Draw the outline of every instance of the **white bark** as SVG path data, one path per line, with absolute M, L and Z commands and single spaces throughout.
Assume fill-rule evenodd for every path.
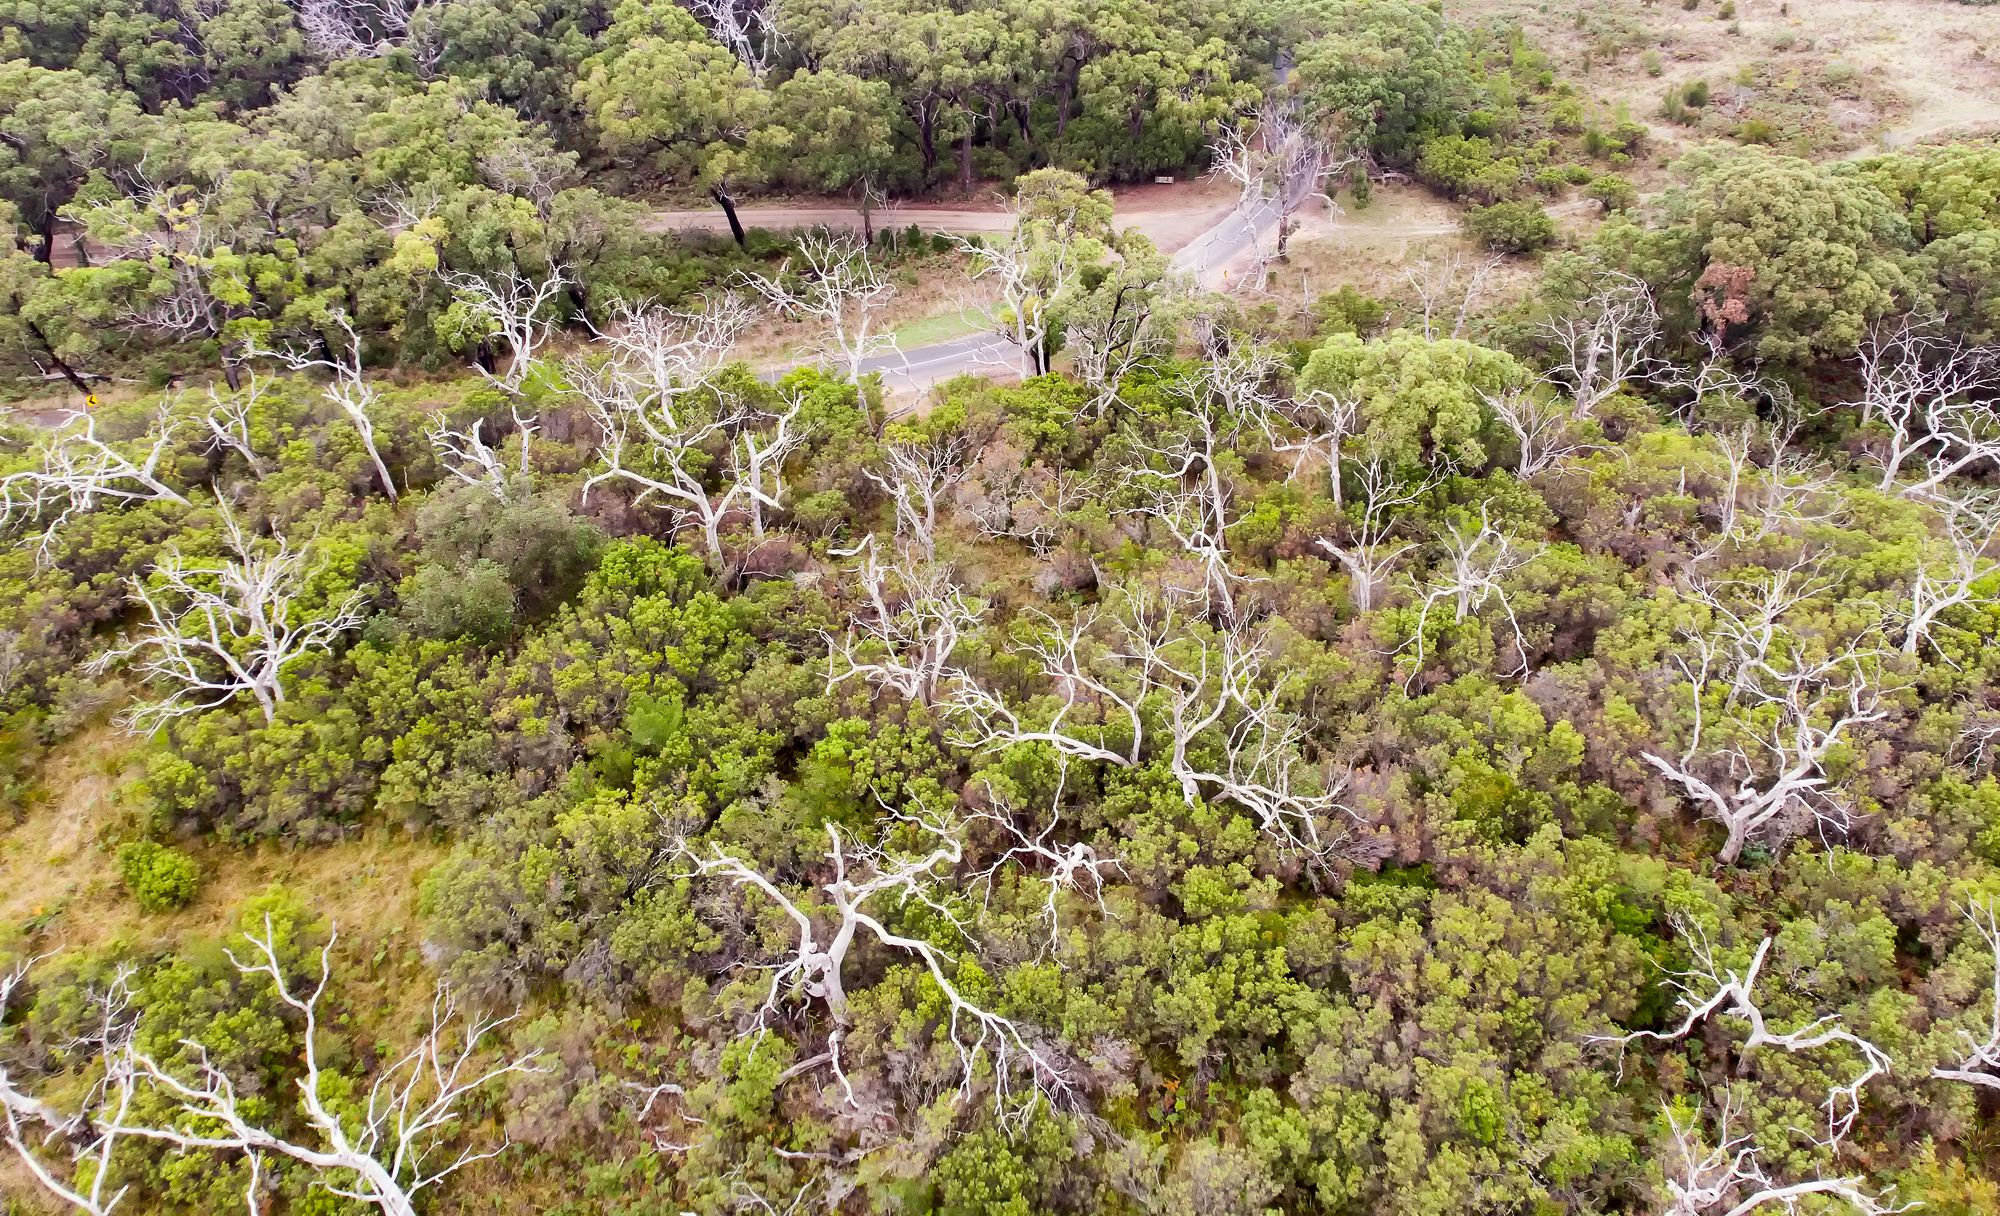
M 1670 1106 L 1665 1112 L 1673 1145 L 1672 1155 L 1665 1167 L 1668 1201 L 1664 1216 L 1748 1216 L 1760 1210 L 1799 1213 L 1799 1202 L 1812 1194 L 1839 1198 L 1862 1216 L 1889 1216 L 1921 1206 L 1917 1204 L 1894 1205 L 1893 1195 L 1886 1196 L 1866 1190 L 1867 1179 L 1860 1175 L 1813 1179 L 1787 1184 L 1774 1182 L 1758 1160 L 1761 1150 L 1747 1133 L 1735 1134 L 1731 1127 L 1742 1115 L 1743 1100 L 1734 1090 L 1725 1088 L 1712 1148 L 1703 1141 L 1695 1118 L 1683 1121 Z
M 476 361 L 473 368 L 507 393 L 517 394 L 536 364 L 536 352 L 553 333 L 554 323 L 545 314 L 547 307 L 572 280 L 569 266 L 557 264 L 539 283 L 511 268 L 491 278 L 476 275 L 446 273 L 440 277 L 466 307 L 493 327 L 493 335 L 506 344 L 510 357 L 505 373 L 495 377 Z
M 1960 1031 L 1964 1046 L 1957 1066 L 1952 1068 L 1933 1067 L 1931 1076 L 1941 1079 L 1959 1081 L 1979 1087 L 2000 1090 L 2000 901 L 1990 898 L 1983 903 L 1971 904 L 1963 909 L 1966 918 L 1983 940 L 1993 958 L 1993 980 L 1991 988 L 1991 1003 L 1986 1036 L 1982 1041 L 1964 1029 Z
M 1562 388 L 1569 397 L 1574 419 L 1587 421 L 1604 401 L 1621 390 L 1625 382 L 1646 376 L 1654 366 L 1652 351 L 1661 334 L 1661 321 L 1649 289 L 1638 279 L 1621 273 L 1612 275 L 1571 313 L 1545 322 L 1540 328 L 1552 347 L 1551 366 L 1543 379 Z
M 1374 609 L 1378 590 L 1387 583 L 1401 557 L 1417 546 L 1415 542 L 1393 543 L 1391 538 L 1401 518 L 1401 509 L 1414 505 L 1434 486 L 1430 479 L 1417 483 L 1398 482 L 1393 464 L 1379 455 L 1355 462 L 1361 497 L 1347 514 L 1348 529 L 1346 544 L 1336 543 L 1332 538 L 1319 538 L 1316 542 L 1348 571 L 1351 597 L 1357 611 L 1364 613 Z
M 1061 767 L 1047 825 L 1031 836 L 1016 823 L 1018 811 L 988 785 L 988 794 L 995 806 L 972 817 L 995 824 L 1006 836 L 1011 845 L 977 876 L 985 881 L 987 899 L 990 904 L 993 880 L 1011 861 L 1026 869 L 1047 869 L 1035 879 L 1046 889 L 1041 916 L 1048 935 L 1037 959 L 1055 954 L 1060 965 L 1061 906 L 1065 896 L 1088 888 L 1101 916 L 1117 920 L 1105 902 L 1103 886 L 1107 871 L 1125 874 L 1122 862 L 1116 857 L 1100 857 L 1094 847 L 1078 839 L 1063 847 L 1051 843 L 1061 825 L 1062 792 L 1069 771 L 1066 760 Z
M 267 472 L 266 462 L 255 450 L 251 429 L 250 412 L 260 397 L 260 387 L 253 371 L 246 393 L 232 393 L 225 399 L 212 383 L 207 389 L 211 407 L 203 414 L 203 421 L 210 434 L 208 452 L 230 450 L 242 457 L 254 477 L 261 480 Z
M 151 617 L 134 642 L 99 656 L 89 667 L 99 673 L 121 659 L 143 654 L 136 671 L 169 687 L 168 696 L 133 710 L 126 722 L 135 733 L 151 733 L 168 720 L 224 705 L 242 692 L 255 696 L 268 724 L 283 701 L 282 673 L 285 667 L 311 650 L 330 650 L 338 636 L 361 624 L 361 594 L 355 591 L 323 617 L 304 618 L 294 605 L 318 567 L 309 566 L 306 550 L 294 550 L 282 535 L 274 535 L 275 551 L 255 545 L 219 497 L 216 504 L 237 559 L 214 565 L 191 565 L 171 546 L 148 580 L 133 579 L 130 592 Z
M 1481 502 L 1478 529 L 1471 529 L 1469 518 L 1451 525 L 1441 540 L 1442 560 L 1421 588 L 1421 605 L 1417 626 L 1410 644 L 1415 646 L 1414 661 L 1406 686 L 1413 685 L 1423 670 L 1426 658 L 1428 615 L 1441 600 L 1452 603 L 1455 622 L 1462 622 L 1496 599 L 1513 633 L 1518 662 L 1508 674 L 1525 674 L 1529 664 L 1524 635 L 1501 580 L 1537 558 L 1547 546 L 1541 542 L 1525 539 L 1502 529 L 1490 520 L 1490 504 Z
M 821 232 L 797 238 L 797 266 L 788 258 L 770 278 L 750 274 L 747 281 L 768 300 L 774 313 L 813 322 L 820 330 L 809 351 L 842 367 L 849 382 L 859 385 L 865 360 L 897 351 L 895 334 L 882 330 L 880 314 L 897 291 L 868 256 L 867 248 L 851 235 Z M 730 0 L 713 0 L 726 5 Z
M 891 566 L 882 564 L 871 536 L 858 549 L 845 551 L 845 555 L 865 554 L 863 564 L 854 571 L 867 607 L 854 613 L 845 638 L 829 638 L 828 690 L 853 677 L 921 704 L 934 704 L 959 674 L 949 661 L 963 636 L 980 623 L 986 606 L 957 588 L 944 568 L 903 557 Z
M 936 560 L 937 505 L 946 491 L 964 479 L 967 442 L 963 437 L 953 436 L 926 440 L 885 442 L 880 448 L 885 467 L 881 470 L 863 469 L 864 474 L 893 502 L 898 536 L 910 535 L 922 549 L 927 562 Z
M 1942 613 L 1957 606 L 1991 604 L 1995 596 L 1979 589 L 2000 567 L 2000 561 L 1988 556 L 2000 534 L 2000 503 L 1983 496 L 1970 498 L 1939 498 L 1935 500 L 1943 536 L 1931 531 L 1919 537 L 1906 600 L 1892 614 L 1902 627 L 1901 653 L 1915 657 Z
M 797 929 L 797 944 L 788 958 L 770 969 L 770 983 L 750 1025 L 761 1036 L 783 1005 L 822 1002 L 832 1023 L 825 1057 L 850 1106 L 860 1107 L 840 1057 L 840 1045 L 853 1023 L 844 970 L 850 948 L 863 929 L 882 945 L 921 961 L 947 1001 L 946 1033 L 957 1052 L 961 1066 L 960 1101 L 972 1095 L 979 1055 L 992 1053 L 995 1110 L 1008 1125 L 1024 1124 L 1040 1101 L 1066 1106 L 1073 1086 L 1061 1065 L 1016 1023 L 984 1009 L 965 998 L 946 966 L 952 957 L 933 943 L 891 932 L 868 908 L 879 899 L 922 902 L 962 933 L 964 928 L 954 910 L 933 891 L 963 859 L 962 827 L 921 808 L 918 814 L 897 816 L 933 842 L 928 853 L 898 857 L 879 847 L 844 841 L 836 824 L 826 824 L 833 878 L 821 886 L 837 919 L 825 937 L 802 907 L 752 863 L 713 844 L 705 855 L 683 842 L 679 846 L 696 876 L 726 878 L 736 885 L 752 887 L 779 906 Z M 1028 1089 L 1021 1104 L 1008 1106 L 1017 1070 L 1026 1070 Z
M 325 371 L 330 377 L 322 391 L 323 397 L 342 411 L 354 425 L 375 468 L 380 482 L 391 502 L 396 502 L 399 496 L 387 466 L 376 445 L 373 424 L 368 412 L 379 398 L 379 390 L 364 378 L 361 363 L 361 342 L 350 320 L 343 311 L 336 309 L 330 313 L 330 321 L 345 336 L 341 348 L 336 350 L 328 343 L 329 358 L 318 358 L 298 349 L 270 350 L 252 345 L 247 357 L 265 357 L 277 360 L 294 372 Z
M 43 561 L 50 559 L 61 527 L 72 518 L 95 509 L 102 502 L 170 501 L 187 506 L 188 500 L 161 479 L 159 465 L 181 423 L 164 401 L 145 437 L 146 453 L 136 462 L 95 436 L 95 417 L 82 411 L 67 411 L 61 423 L 38 439 L 39 467 L 0 477 L 0 524 L 45 523 L 38 539 L 38 551 Z
M 1668 660 L 1690 694 L 1692 723 L 1678 759 L 1645 751 L 1641 758 L 1678 785 L 1703 816 L 1723 824 L 1729 833 L 1718 859 L 1732 865 L 1750 839 L 1763 834 L 1779 842 L 1800 829 L 1797 818 L 1843 832 L 1852 824 L 1846 804 L 1827 794 L 1820 766 L 1846 734 L 1886 715 L 1871 664 L 1877 653 L 1857 638 L 1822 657 L 1791 632 L 1782 620 L 1790 608 L 1822 589 L 1801 565 L 1775 572 L 1761 583 L 1691 581 L 1684 595 L 1708 610 L 1709 625 L 1684 632 L 1689 647 Z
M 452 430 L 445 412 L 439 411 L 433 415 L 426 433 L 436 452 L 440 465 L 457 480 L 484 489 L 503 502 L 508 500 L 508 469 L 502 457 L 481 436 L 484 419 L 474 419 L 470 426 L 462 430 Z
M 1990 398 L 2000 387 L 2000 348 L 1972 346 L 1937 335 L 1931 319 L 1908 316 L 1877 322 L 1858 352 L 1864 392 L 1859 402 L 1864 428 L 1878 420 L 1887 432 L 1870 445 L 1867 455 L 1881 469 L 1880 489 L 1906 495 L 1932 493 L 1949 478 L 2000 459 L 2000 420 Z M 1905 466 L 1920 462 L 1913 481 L 1903 482 Z
M 1622 1036 L 1592 1036 L 1592 1041 L 1618 1043 L 1620 1050 L 1642 1040 L 1673 1042 L 1683 1039 L 1699 1024 L 1717 1013 L 1749 1022 L 1750 1032 L 1739 1049 L 1740 1059 L 1767 1045 L 1791 1053 L 1815 1051 L 1836 1043 L 1844 1044 L 1861 1056 L 1865 1067 L 1847 1084 L 1830 1087 L 1825 1105 L 1829 1134 L 1823 1145 L 1837 1149 L 1851 1131 L 1860 1111 L 1860 1092 L 1869 1081 L 1890 1071 L 1890 1057 L 1871 1042 L 1844 1028 L 1838 1015 L 1826 1015 L 1790 1032 L 1771 1031 L 1753 994 L 1757 979 L 1775 939 L 1767 936 L 1760 942 L 1743 972 L 1722 964 L 1702 927 L 1675 913 L 1672 924 L 1686 940 L 1694 967 L 1668 980 L 1680 993 L 1675 1006 L 1685 1012 L 1679 1025 L 1668 1032 L 1640 1031 Z
M 330 1193 L 378 1208 L 386 1216 L 416 1216 L 416 1196 L 468 1165 L 500 1155 L 509 1146 L 507 1141 L 488 1151 L 463 1150 L 441 1167 L 430 1160 L 461 1118 L 460 1108 L 471 1093 L 504 1076 L 539 1071 L 532 1053 L 490 1065 L 480 1063 L 482 1038 L 514 1020 L 462 1011 L 448 987 L 440 983 L 433 1000 L 428 1030 L 410 1051 L 382 1071 L 368 1090 L 365 1105 L 350 1100 L 343 1086 L 333 1083 L 318 1052 L 319 1002 L 330 983 L 332 938 L 321 951 L 319 981 L 309 994 L 294 993 L 285 978 L 268 916 L 262 937 L 246 935 L 258 952 L 247 962 L 228 956 L 243 975 L 269 975 L 280 1001 L 304 1019 L 303 1076 L 298 1082 L 301 1112 L 314 1135 L 314 1143 L 290 1142 L 250 1121 L 228 1076 L 194 1043 L 200 1062 L 194 1079 L 183 1079 L 142 1055 L 134 1057 L 142 1076 L 195 1122 L 136 1130 L 137 1134 L 181 1147 L 274 1154 L 295 1160 L 320 1174 L 319 1184 Z

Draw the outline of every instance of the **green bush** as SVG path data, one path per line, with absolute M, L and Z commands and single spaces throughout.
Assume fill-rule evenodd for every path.
M 1600 202 L 1606 211 L 1624 211 L 1637 204 L 1638 198 L 1636 187 L 1630 180 L 1618 175 L 1607 174 L 1597 178 L 1583 191 L 1587 196 Z
M 1538 202 L 1502 202 L 1487 207 L 1470 209 L 1462 222 L 1468 235 L 1492 250 L 1511 253 L 1528 252 L 1544 248 L 1553 243 L 1556 235 L 1554 221 Z
M 1659 76 L 1663 69 L 1663 62 L 1657 51 L 1647 50 L 1640 55 L 1640 62 L 1643 70 L 1650 76 Z
M 1721 20 L 1733 19 L 1736 15 L 1736 6 L 1734 0 L 1725 0 L 1717 9 L 1716 19 Z
M 1736 137 L 1744 143 L 1755 144 L 1769 144 L 1775 139 L 1776 131 L 1772 124 L 1760 119 L 1746 119 L 1736 129 Z
M 1697 78 L 1686 83 L 1682 88 L 1682 100 L 1687 106 L 1697 108 L 1705 106 L 1710 98 L 1710 87 L 1706 78 Z
M 151 841 L 140 841 L 122 845 L 116 857 L 122 881 L 143 910 L 155 912 L 183 907 L 193 899 L 200 886 L 200 870 L 195 860 L 178 850 Z

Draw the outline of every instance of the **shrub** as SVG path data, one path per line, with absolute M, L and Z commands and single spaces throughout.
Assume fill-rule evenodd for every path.
M 1517 253 L 1543 249 L 1553 242 L 1556 235 L 1554 221 L 1538 202 L 1502 202 L 1487 207 L 1470 209 L 1462 222 L 1468 235 L 1494 251 Z
M 1754 144 L 1769 144 L 1774 140 L 1776 132 L 1771 123 L 1760 119 L 1746 119 L 1737 128 L 1736 137 L 1743 142 Z
M 1736 6 L 1734 0 L 1725 0 L 1717 9 L 1716 19 L 1721 20 L 1733 19 L 1736 15 Z
M 1338 290 L 1322 295 L 1312 303 L 1312 311 L 1321 334 L 1360 334 L 1365 336 L 1381 325 L 1387 317 L 1387 306 L 1381 301 L 1363 293 L 1351 284 L 1343 284 Z
M 151 841 L 140 841 L 123 845 L 116 856 L 122 882 L 144 911 L 155 912 L 183 907 L 193 899 L 200 886 L 200 870 L 195 860 L 178 850 Z
M 1632 182 L 1622 176 L 1607 174 L 1599 177 L 1586 188 L 1585 194 L 1601 203 L 1606 211 L 1624 211 L 1635 205 L 1638 199 L 1636 188 Z
M 1648 50 L 1643 52 L 1640 57 L 1640 64 L 1648 76 L 1659 76 L 1663 69 L 1663 62 L 1657 51 Z
M 1551 126 L 1558 132 L 1575 133 L 1583 128 L 1583 105 L 1581 99 L 1574 97 L 1566 97 L 1555 102 L 1551 109 Z
M 1686 83 L 1682 88 L 1682 100 L 1689 107 L 1699 108 L 1707 105 L 1710 98 L 1710 87 L 1706 78 L 1697 78 Z

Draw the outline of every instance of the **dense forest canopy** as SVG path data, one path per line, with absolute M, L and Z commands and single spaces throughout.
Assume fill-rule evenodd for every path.
M 692 1 L 0 0 L 0 369 L 14 410 L 0 427 L 0 794 L 11 822 L 0 873 L 24 887 L 71 783 L 107 791 L 78 845 L 105 873 L 0 928 L 0 1184 L 7 1213 L 1057 1213 L 1964 1214 L 2000 1209 L 2000 145 L 1975 140 L 1825 161 L 1759 137 L 1747 72 L 1726 99 L 1674 82 L 1657 121 L 1737 117 L 1672 157 L 1645 123 L 1573 86 L 1518 28 L 1401 0 Z M 1277 295 L 1312 208 L 1364 209 L 1387 186 L 1457 209 L 1465 235 L 1400 267 L 1408 291 L 1342 278 Z M 1254 223 L 1236 294 L 1220 293 L 1120 216 L 1109 185 L 1208 172 Z M 912 390 L 867 367 L 899 346 L 889 302 L 943 281 L 1007 366 Z M 754 196 L 844 196 L 863 232 L 746 228 L 736 209 Z M 898 203 L 1004 192 L 1004 232 L 929 233 Z M 725 209 L 731 236 L 655 232 L 660 199 Z M 271 882 L 273 859 L 321 865 L 319 882 Z

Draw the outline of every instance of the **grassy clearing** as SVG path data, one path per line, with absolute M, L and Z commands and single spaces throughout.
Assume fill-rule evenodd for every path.
M 904 324 L 894 331 L 900 349 L 908 351 L 953 340 L 979 331 L 983 326 L 978 316 L 972 309 L 962 309 Z

